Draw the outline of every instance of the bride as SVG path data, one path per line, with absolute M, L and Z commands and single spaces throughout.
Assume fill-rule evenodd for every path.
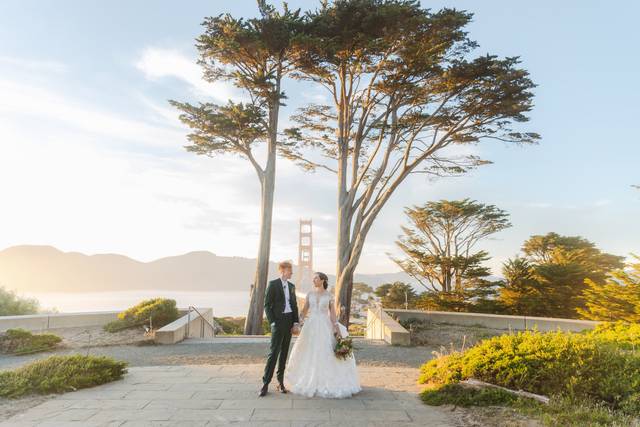
M 327 291 L 328 283 L 328 277 L 323 273 L 316 273 L 313 279 L 314 289 L 308 293 L 300 318 L 304 323 L 300 333 L 292 349 L 285 373 L 285 378 L 292 392 L 309 397 L 317 396 L 327 398 L 344 398 L 361 391 L 355 359 L 352 355 L 345 360 L 338 359 L 334 354 L 335 338 L 334 333 L 346 337 L 346 328 L 336 321 L 333 295 Z

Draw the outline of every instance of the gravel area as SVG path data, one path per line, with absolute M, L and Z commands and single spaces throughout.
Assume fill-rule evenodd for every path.
M 439 348 L 443 347 L 448 351 L 455 350 L 459 351 L 473 346 L 482 340 L 509 333 L 507 330 L 490 328 L 479 326 L 466 326 L 446 324 L 430 322 L 417 322 L 410 328 L 412 344 L 419 346 L 428 345 Z
M 132 366 L 215 364 L 236 364 L 263 363 L 268 350 L 269 343 L 266 339 L 264 342 L 241 342 L 233 343 L 225 342 L 221 343 L 211 342 L 187 342 L 176 345 L 167 346 L 163 345 L 117 345 L 83 348 L 66 348 L 55 351 L 22 356 L 10 356 L 0 358 L 0 370 L 11 369 L 53 354 L 61 355 L 78 353 L 107 356 L 126 361 Z M 433 357 L 432 352 L 436 347 L 405 347 L 391 346 L 381 343 L 355 339 L 356 357 L 359 364 L 369 366 L 383 366 L 418 367 L 427 360 Z
M 143 342 L 150 341 L 154 338 L 150 336 L 145 336 L 143 328 L 136 328 L 128 329 L 113 333 L 107 332 L 100 326 L 84 327 L 71 328 L 49 329 L 46 333 L 51 333 L 59 336 L 63 339 L 62 343 L 65 347 L 72 348 L 81 348 L 89 346 L 105 346 L 116 345 L 137 344 Z

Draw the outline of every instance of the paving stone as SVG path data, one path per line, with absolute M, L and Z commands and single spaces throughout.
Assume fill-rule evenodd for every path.
M 157 399 L 191 399 L 196 392 L 194 391 L 186 391 L 178 393 L 169 390 L 163 391 L 141 390 L 132 390 L 127 395 L 127 399 L 146 399 L 150 400 Z
M 146 383 L 110 383 L 100 387 L 106 390 L 120 391 L 125 390 L 130 391 L 137 390 L 164 391 L 168 390 L 172 388 L 173 384 L 167 383 L 152 384 Z
M 260 384 L 230 383 L 216 383 L 206 382 L 208 383 L 188 384 L 170 384 L 169 390 L 178 392 L 187 391 L 205 391 L 209 390 L 214 391 L 231 391 L 235 390 L 242 391 L 253 391 L 256 395 L 261 386 Z
M 14 419 L 15 417 L 8 420 L 0 423 L 0 427 L 34 427 L 36 426 L 40 423 L 36 421 L 18 421 Z
M 280 399 L 276 400 L 272 399 L 257 398 L 253 399 L 229 400 L 224 400 L 219 409 L 258 409 L 256 408 L 265 409 L 291 409 L 293 406 L 293 399 Z
M 95 423 L 84 420 L 82 421 L 45 421 L 41 423 L 37 424 L 37 427 L 120 427 L 123 423 L 123 421 L 99 422 Z
M 101 410 L 86 421 L 93 422 L 126 421 L 164 421 L 169 420 L 175 411 L 166 410 L 147 410 L 144 409 L 140 410 Z
M 311 421 L 318 420 L 330 420 L 330 414 L 328 410 L 314 409 L 291 409 L 287 410 L 275 409 L 255 409 L 251 421 L 286 421 L 307 420 Z
M 251 418 L 253 411 L 252 409 L 219 409 L 215 410 L 197 409 L 180 409 L 175 412 L 171 418 L 172 421 L 179 421 L 208 420 L 218 422 L 226 422 L 247 421 Z
M 154 399 L 143 409 L 164 409 L 168 410 L 187 409 L 218 409 L 223 400 L 188 399 Z
M 78 409 L 141 409 L 147 405 L 150 401 L 149 399 L 140 400 L 142 399 L 93 399 L 89 400 L 72 400 L 69 408 Z
M 147 382 L 150 384 L 188 384 L 207 383 L 210 377 L 204 376 L 194 376 L 174 377 L 170 377 L 154 376 Z
M 412 421 L 412 420 L 405 410 L 371 410 L 373 409 L 357 410 L 331 409 L 331 420 L 335 421 L 348 420 L 384 421 Z
M 329 399 L 313 398 L 315 399 L 297 400 L 293 400 L 293 408 L 300 409 L 330 409 L 334 408 L 345 409 L 365 409 L 365 406 L 362 400 L 352 399 Z
M 213 366 L 168 366 L 145 368 L 132 368 L 125 380 L 58 396 L 11 418 L 0 425 L 16 427 L 25 426 L 70 426 L 95 427 L 170 426 L 187 427 L 191 426 L 272 427 L 365 427 L 416 427 L 420 426 L 449 427 L 457 425 L 454 417 L 446 409 L 425 406 L 418 397 L 419 386 L 414 383 L 420 372 L 416 369 L 366 367 L 359 369 L 363 390 L 351 398 L 337 399 L 307 398 L 290 393 L 282 394 L 275 391 L 275 382 L 267 397 L 257 398 L 263 365 Z
M 235 427 L 291 427 L 291 422 L 287 421 L 242 421 L 244 422 L 231 423 L 233 424 L 225 423 L 209 422 L 206 427 L 226 427 L 230 426 Z
M 73 392 L 62 394 L 56 398 L 58 399 L 67 400 L 75 400 L 98 399 L 121 399 L 125 397 L 129 391 L 125 389 L 121 390 L 101 390 L 99 386 L 89 389 L 85 389 Z
M 55 415 L 46 417 L 41 421 L 82 421 L 86 420 L 97 413 L 97 411 L 93 409 L 66 409 L 61 412 Z
M 208 421 L 204 420 L 200 420 L 198 421 L 179 421 L 181 422 L 173 421 L 127 421 L 119 427 L 201 427 L 210 425 Z M 228 426 L 230 424 L 224 424 Z

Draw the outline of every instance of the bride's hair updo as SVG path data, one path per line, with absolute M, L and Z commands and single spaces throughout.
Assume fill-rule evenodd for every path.
M 328 276 L 324 273 L 320 272 L 316 272 L 316 273 L 318 276 L 323 282 L 323 288 L 326 290 L 328 287 Z

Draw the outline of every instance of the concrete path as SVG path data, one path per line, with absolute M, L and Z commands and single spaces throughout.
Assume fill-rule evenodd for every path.
M 450 410 L 425 406 L 417 398 L 419 387 L 414 383 L 419 374 L 416 368 L 380 367 L 359 367 L 363 391 L 350 399 L 310 399 L 296 395 L 271 392 L 264 398 L 257 398 L 263 365 L 209 365 L 132 367 L 123 380 L 97 387 L 60 395 L 9 419 L 0 426 L 81 426 L 85 427 L 102 426 L 267 426 L 271 427 L 324 426 L 444 426 L 458 425 Z

